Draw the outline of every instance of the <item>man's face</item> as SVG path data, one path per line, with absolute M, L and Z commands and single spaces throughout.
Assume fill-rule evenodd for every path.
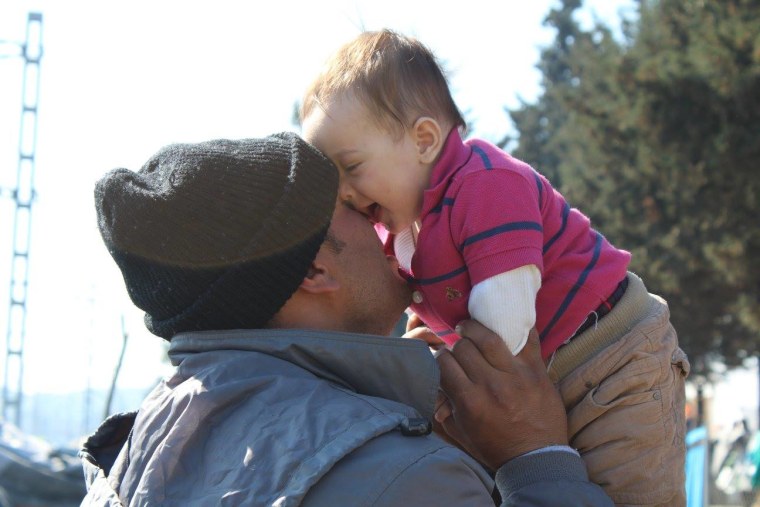
M 366 217 L 342 204 L 338 204 L 334 213 L 329 234 L 333 241 L 329 240 L 323 246 L 319 254 L 321 261 L 329 265 L 333 275 L 341 283 L 341 289 L 338 294 L 338 314 L 336 324 L 343 328 L 337 330 L 367 334 L 388 335 L 406 307 L 410 304 L 411 292 L 405 280 L 399 275 L 397 258 L 385 254 L 377 234 L 372 225 Z

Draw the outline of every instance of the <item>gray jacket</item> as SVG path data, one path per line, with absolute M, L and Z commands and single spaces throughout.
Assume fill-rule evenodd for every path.
M 88 441 L 81 452 L 89 491 L 82 505 L 140 505 L 381 506 L 412 505 L 492 506 L 493 480 L 472 458 L 424 431 L 426 419 L 431 419 L 438 386 L 438 367 L 424 343 L 412 340 L 301 330 L 246 330 L 180 334 L 172 339 L 169 353 L 176 370 L 147 396 L 138 413 L 110 418 Z M 555 500 L 539 497 L 538 503 L 524 503 L 521 495 L 545 491 L 547 483 L 557 484 L 563 498 L 571 497 L 576 483 L 582 484 L 592 503 L 572 503 L 567 505 L 604 505 L 594 502 L 599 489 L 586 482 L 582 461 L 567 453 L 548 453 L 525 461 L 526 468 L 512 461 L 513 472 L 497 474 L 507 505 L 561 505 Z M 558 476 L 556 459 L 567 460 Z

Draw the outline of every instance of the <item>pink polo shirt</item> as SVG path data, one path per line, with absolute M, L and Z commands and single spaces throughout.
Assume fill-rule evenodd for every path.
M 496 275 L 533 263 L 541 271 L 542 283 L 536 302 L 536 325 L 541 341 L 542 355 L 546 358 L 573 335 L 589 314 L 608 298 L 626 274 L 631 254 L 613 247 L 600 233 L 591 228 L 589 219 L 567 203 L 545 178 L 530 167 L 487 142 L 473 139 L 463 143 L 457 129 L 453 129 L 447 139 L 440 159 L 433 169 L 429 188 L 424 193 L 421 225 L 410 273 L 405 273 L 416 293 L 412 309 L 447 343 L 452 344 L 459 338 L 452 329 L 458 322 L 469 317 L 467 303 L 472 286 Z M 386 250 L 393 252 L 393 235 L 386 240 Z

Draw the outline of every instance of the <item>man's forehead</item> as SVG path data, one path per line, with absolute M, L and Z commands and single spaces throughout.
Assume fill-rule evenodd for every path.
M 372 225 L 366 216 L 352 208 L 349 203 L 341 202 L 337 202 L 330 228 L 330 229 L 338 233 L 344 230 L 348 233 L 351 229 L 355 231 L 358 227 L 365 227 L 372 228 Z M 351 241 L 350 232 L 348 237 L 342 238 L 349 242 Z
M 349 214 L 349 217 L 351 213 L 361 214 L 353 208 L 349 202 L 342 201 L 339 197 L 336 202 L 336 205 L 334 213 L 334 218 L 345 214 Z

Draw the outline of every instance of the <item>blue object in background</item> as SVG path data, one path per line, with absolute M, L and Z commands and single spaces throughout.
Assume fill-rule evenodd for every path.
M 686 482 L 685 486 L 687 502 L 687 507 L 703 507 L 707 505 L 706 491 L 707 481 L 708 446 L 709 442 L 708 438 L 707 427 L 701 426 L 691 430 L 686 434 L 685 441 L 687 449 L 685 470 Z

